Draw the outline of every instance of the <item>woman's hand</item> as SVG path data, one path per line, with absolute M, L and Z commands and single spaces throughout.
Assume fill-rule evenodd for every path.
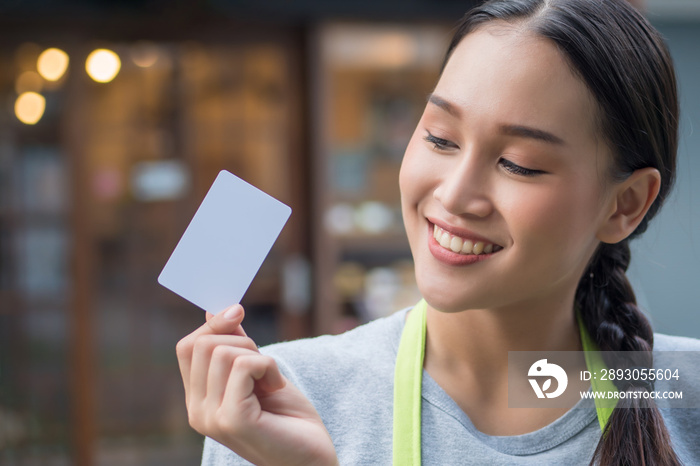
M 332 441 L 318 414 L 307 398 L 281 374 L 273 358 L 259 354 L 256 344 L 245 334 L 241 325 L 244 315 L 243 308 L 238 304 L 216 315 L 207 314 L 207 323 L 177 343 L 177 355 L 184 384 L 189 422 L 194 429 L 228 447 L 242 457 L 258 465 L 323 465 L 338 464 Z

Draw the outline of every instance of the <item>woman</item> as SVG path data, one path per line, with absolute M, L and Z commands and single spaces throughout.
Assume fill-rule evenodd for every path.
M 508 408 L 507 351 L 579 351 L 597 346 L 604 351 L 640 351 L 635 368 L 649 368 L 655 339 L 648 322 L 638 308 L 625 274 L 630 258 L 628 240 L 643 232 L 667 195 L 674 179 L 678 126 L 676 85 L 670 58 L 657 32 L 624 0 L 507 0 L 485 3 L 464 17 L 449 47 L 440 78 L 405 153 L 400 175 L 404 221 L 415 263 L 417 283 L 426 303 L 339 336 L 274 345 L 261 353 L 242 330 L 243 308 L 231 306 L 178 344 L 178 350 L 191 425 L 207 437 L 204 464 L 231 464 L 242 460 L 230 450 L 257 464 L 390 464 L 487 464 L 628 464 L 667 465 L 700 463 L 697 416 L 672 409 L 663 418 L 651 399 L 621 400 L 609 416 L 592 410 L 564 408 Z M 655 350 L 700 349 L 698 341 L 657 335 Z M 617 383 L 621 392 L 651 390 L 643 381 Z M 417 375 L 402 367 L 408 350 L 417 354 Z M 411 395 L 403 393 L 411 383 L 418 390 Z

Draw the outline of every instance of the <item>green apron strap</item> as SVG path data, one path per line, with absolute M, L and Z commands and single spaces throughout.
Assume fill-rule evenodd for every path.
M 593 373 L 598 374 L 598 377 L 592 378 L 591 383 L 592 392 L 613 392 L 617 391 L 617 387 L 609 379 L 601 380 L 600 375 L 602 371 L 608 369 L 602 358 L 599 348 L 588 333 L 579 312 L 576 312 L 587 369 Z M 602 431 L 604 431 L 606 425 L 616 405 L 616 399 L 612 400 L 599 398 L 594 398 L 599 424 Z
M 412 310 L 409 314 L 402 334 L 395 364 L 393 416 L 393 466 L 419 466 L 421 462 L 421 428 L 422 376 L 425 344 L 427 303 L 422 299 Z
M 422 299 L 411 311 L 407 317 L 400 341 L 395 366 L 394 382 L 393 425 L 393 466 L 421 466 L 421 429 L 422 379 L 426 332 L 427 303 Z M 595 343 L 589 335 L 578 312 L 576 312 L 587 369 L 591 372 L 599 374 L 607 368 Z M 603 432 L 617 402 L 594 398 L 598 420 Z M 594 378 L 591 382 L 593 392 L 618 391 L 611 381 Z

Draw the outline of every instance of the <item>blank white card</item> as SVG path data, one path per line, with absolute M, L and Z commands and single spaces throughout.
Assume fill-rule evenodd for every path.
M 291 213 L 291 208 L 225 170 L 220 172 L 201 204 L 158 278 L 160 284 L 203 309 L 215 314 L 233 304 L 239 303 L 280 233 Z

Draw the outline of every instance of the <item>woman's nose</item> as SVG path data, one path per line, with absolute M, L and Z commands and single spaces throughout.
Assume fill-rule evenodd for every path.
M 439 184 L 434 191 L 434 197 L 441 203 L 445 210 L 454 215 L 469 215 L 481 218 L 487 217 L 494 209 L 490 194 L 490 178 L 487 164 L 472 155 L 465 155 L 455 159 L 455 165 L 445 172 Z

